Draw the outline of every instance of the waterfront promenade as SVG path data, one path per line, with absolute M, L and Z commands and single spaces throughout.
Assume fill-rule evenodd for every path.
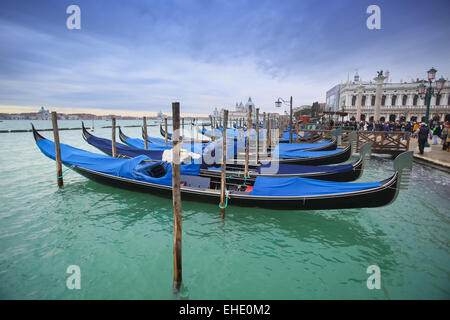
M 410 139 L 410 150 L 414 152 L 414 161 L 427 165 L 431 166 L 436 168 L 450 173 L 450 152 L 442 150 L 441 140 L 438 138 L 439 144 L 433 146 L 433 140 L 428 141 L 431 148 L 431 152 L 426 152 L 422 155 L 419 153 L 417 139 Z

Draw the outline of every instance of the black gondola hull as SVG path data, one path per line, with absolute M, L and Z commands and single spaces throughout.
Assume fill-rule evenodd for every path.
M 248 181 L 253 182 L 257 176 L 272 177 L 299 177 L 320 180 L 342 182 L 349 182 L 354 181 L 361 177 L 363 170 L 363 163 L 362 159 L 360 159 L 352 165 L 352 169 L 346 171 L 336 172 L 323 172 L 296 174 L 268 174 L 250 173 L 250 177 L 245 180 Z M 230 176 L 235 173 L 232 171 L 227 171 L 227 181 L 235 183 L 243 183 L 245 179 L 243 174 L 236 176 Z M 202 174 L 206 176 L 216 177 L 220 177 L 222 171 L 218 170 L 202 170 Z
M 281 210 L 318 210 L 359 208 L 378 207 L 390 204 L 395 198 L 397 194 L 397 186 L 398 176 L 396 172 L 392 177 L 382 182 L 382 186 L 376 188 L 360 191 L 333 195 L 301 197 L 269 197 L 243 195 L 243 191 L 235 194 L 231 191 L 227 206 L 236 206 L 265 208 Z M 78 167 L 73 167 L 74 170 L 89 179 L 106 185 L 139 192 L 152 194 L 168 198 L 172 198 L 172 191 L 171 187 L 152 184 L 104 174 Z M 198 190 L 181 187 L 181 194 L 182 200 L 201 202 L 206 202 L 218 204 L 220 200 L 220 193 L 207 190 Z
M 200 143 L 205 144 L 210 142 L 210 140 L 204 140 L 188 139 L 184 138 L 186 137 L 181 137 L 181 140 L 186 143 L 192 143 L 192 142 L 196 143 Z M 161 124 L 160 127 L 160 133 L 164 138 L 165 136 L 165 131 L 162 126 Z M 168 134 L 168 140 L 172 140 L 172 135 L 170 134 Z M 144 134 L 143 135 L 143 139 L 145 139 Z

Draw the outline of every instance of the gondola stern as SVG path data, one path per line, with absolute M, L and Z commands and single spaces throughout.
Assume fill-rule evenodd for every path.
M 412 170 L 413 156 L 413 151 L 408 151 L 402 153 L 395 158 L 394 163 L 394 170 L 399 173 L 397 174 L 399 175 L 398 188 L 396 189 L 408 189 L 408 187 L 411 175 Z
M 361 146 L 360 151 L 360 158 L 361 158 L 363 163 L 362 168 L 364 169 L 368 169 L 370 160 L 372 148 L 372 142 L 367 142 Z
M 33 124 L 34 123 L 31 123 L 33 135 L 34 138 L 36 143 L 41 140 L 45 140 L 46 138 L 41 135 L 35 128 Z
M 126 143 L 126 140 L 130 138 L 126 136 L 121 130 L 120 126 L 119 125 L 119 139 L 124 143 Z
M 88 131 L 85 126 L 83 120 L 82 122 L 82 136 L 85 141 L 88 141 L 88 137 L 89 138 L 92 136 Z

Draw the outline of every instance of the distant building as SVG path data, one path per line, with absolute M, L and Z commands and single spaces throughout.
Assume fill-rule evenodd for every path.
M 163 114 L 160 110 L 157 115 L 158 119 L 163 120 L 169 117 L 166 116 L 168 115 Z
M 339 109 L 339 97 L 341 84 L 338 84 L 331 89 L 326 92 L 326 100 L 325 111 L 338 111 Z
M 247 103 L 244 105 L 241 100 L 240 104 L 236 102 L 234 110 L 229 109 L 228 117 L 229 121 L 232 121 L 240 119 L 247 119 L 248 117 L 248 111 L 250 106 L 252 109 L 252 119 L 256 119 L 255 106 L 255 105 L 252 100 L 249 96 Z M 225 109 L 221 108 L 220 112 L 219 112 L 216 107 L 212 114 L 212 116 L 216 118 L 221 117 L 223 117 L 223 112 Z
M 419 96 L 417 88 L 419 84 L 422 80 L 401 81 L 396 83 L 389 81 L 389 73 L 387 70 L 386 75 L 388 77 L 382 87 L 382 91 L 380 115 L 380 120 L 385 121 L 391 120 L 392 121 L 399 120 L 424 121 L 426 112 L 426 102 Z M 347 119 L 356 118 L 357 110 L 357 105 L 358 87 L 362 86 L 361 113 L 361 120 L 368 120 L 373 119 L 375 106 L 375 101 L 376 85 L 375 81 L 362 81 L 357 72 L 353 80 L 336 86 L 327 91 L 327 100 L 326 107 L 327 111 L 341 111 L 348 112 Z M 431 97 L 430 114 L 430 119 L 436 119 L 443 121 L 450 113 L 450 83 L 447 81 L 440 95 Z M 338 102 L 338 109 L 336 110 L 336 102 Z
M 51 119 L 51 116 L 49 111 L 47 110 L 42 106 L 40 110 L 37 112 L 36 117 L 37 120 L 47 120 Z

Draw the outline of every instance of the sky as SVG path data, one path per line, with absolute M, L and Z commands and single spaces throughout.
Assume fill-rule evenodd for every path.
M 90 112 L 100 114 L 110 113 L 135 115 L 150 114 L 160 111 L 170 114 L 171 102 L 179 101 L 183 114 L 209 114 L 215 107 L 233 109 L 236 102 L 246 102 L 250 96 L 261 112 L 275 112 L 274 101 L 280 97 L 286 100 L 293 96 L 294 106 L 324 102 L 326 91 L 358 72 L 362 80 L 371 80 L 379 69 L 389 70 L 393 82 L 425 77 L 427 69 L 434 67 L 446 78 L 450 76 L 450 24 L 448 20 L 450 0 L 413 1 L 339 0 L 266 0 L 252 1 L 230 0 L 225 1 L 205 0 L 109 0 L 44 0 L 40 1 L 1 0 L 0 9 L 0 112 L 16 112 L 35 111 L 41 106 L 61 112 Z M 74 4 L 81 8 L 81 30 L 70 30 L 66 27 L 67 7 Z M 369 5 L 379 5 L 381 12 L 381 30 L 368 30 L 366 22 L 370 15 L 365 11 Z

